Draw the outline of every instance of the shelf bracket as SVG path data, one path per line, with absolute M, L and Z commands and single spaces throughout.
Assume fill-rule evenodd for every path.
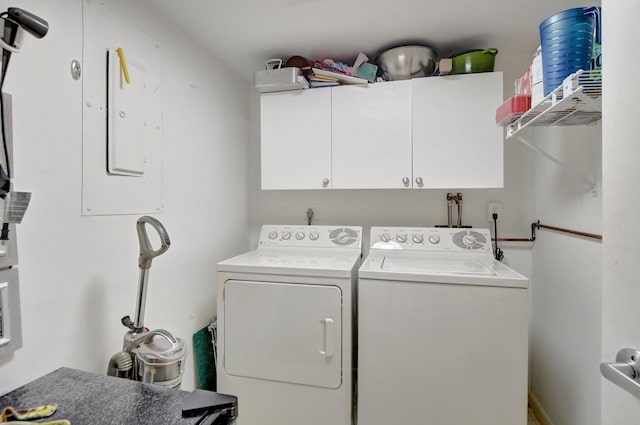
M 597 186 L 596 182 L 591 180 L 567 165 L 563 162 L 542 149 L 529 142 L 520 135 L 515 135 L 511 137 L 519 141 L 529 148 L 545 157 L 553 162 L 576 177 L 584 183 L 592 192 L 592 197 L 597 197 Z

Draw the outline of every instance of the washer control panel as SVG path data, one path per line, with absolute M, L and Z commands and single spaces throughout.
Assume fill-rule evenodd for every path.
M 302 226 L 274 225 L 263 225 L 258 246 L 273 246 L 290 247 L 337 248 L 344 247 L 361 249 L 362 227 L 356 226 Z
M 492 250 L 491 242 L 491 235 L 489 229 L 459 228 L 416 228 L 394 227 L 372 227 L 370 237 L 370 247 L 374 249 L 397 249 L 440 252 L 478 252 L 491 254 Z

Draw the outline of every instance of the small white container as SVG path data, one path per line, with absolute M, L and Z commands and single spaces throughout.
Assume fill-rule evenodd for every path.
M 544 86 L 542 81 L 539 82 L 539 83 L 532 85 L 531 102 L 531 106 L 532 108 L 536 106 L 545 98 L 544 91 Z
M 532 85 L 543 82 L 543 72 L 542 63 L 541 48 L 539 47 L 534 55 L 531 67 L 531 77 Z
M 266 70 L 256 71 L 254 75 L 254 85 L 257 90 L 262 93 L 308 89 L 309 85 L 300 68 L 294 67 L 288 67 L 282 68 L 282 59 L 271 59 L 266 62 Z M 271 70 L 270 66 L 275 63 L 278 67 Z

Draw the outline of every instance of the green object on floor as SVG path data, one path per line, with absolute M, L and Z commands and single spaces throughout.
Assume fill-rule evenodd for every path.
M 213 349 L 212 336 L 209 330 L 209 326 L 207 326 L 193 334 L 194 353 L 196 361 L 197 374 L 199 384 L 198 388 L 211 391 L 216 391 L 216 374 L 215 357 Z

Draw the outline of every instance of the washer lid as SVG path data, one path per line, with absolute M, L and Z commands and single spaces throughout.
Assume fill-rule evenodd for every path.
M 492 258 L 487 258 L 483 256 L 458 254 L 442 254 L 418 252 L 398 251 L 372 251 L 359 270 L 359 278 L 364 279 L 455 284 L 528 288 L 528 279 L 524 276 Z
M 476 275 L 495 276 L 497 272 L 481 260 L 473 258 L 467 259 L 460 259 L 453 257 L 443 257 L 427 256 L 421 257 L 393 256 L 386 256 L 381 266 L 381 270 L 433 274 L 453 274 Z
M 218 272 L 257 273 L 304 276 L 337 277 L 350 277 L 359 264 L 361 254 L 360 250 L 348 249 L 326 249 L 322 248 L 316 249 L 304 248 L 304 249 L 268 247 L 262 247 L 257 250 L 251 251 L 218 263 Z

